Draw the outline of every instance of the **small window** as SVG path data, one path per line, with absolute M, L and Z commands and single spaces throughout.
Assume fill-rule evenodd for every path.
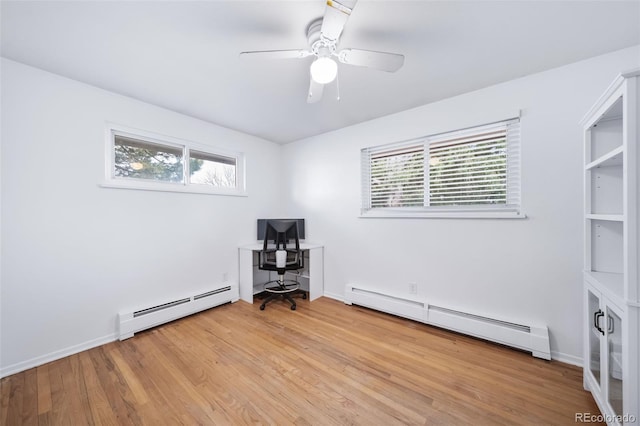
M 114 126 L 109 130 L 107 173 L 107 181 L 102 186 L 135 189 L 237 195 L 244 195 L 244 156 L 240 153 L 225 152 L 195 143 Z
M 179 148 L 148 142 L 119 135 L 115 135 L 114 148 L 115 159 L 114 168 L 114 177 L 119 178 L 128 178 L 154 180 L 164 182 L 183 182 L 183 150 Z
M 198 151 L 190 151 L 190 183 L 195 184 L 209 185 L 215 187 L 235 188 L 236 184 L 237 159 Z
M 520 144 L 519 119 L 431 136 L 411 141 L 362 149 L 363 186 L 362 211 L 364 216 L 480 217 L 520 217 Z

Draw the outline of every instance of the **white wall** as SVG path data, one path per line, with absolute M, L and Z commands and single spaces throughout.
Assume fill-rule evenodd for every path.
M 431 303 L 516 322 L 546 324 L 550 328 L 552 356 L 575 364 L 581 359 L 582 203 L 582 132 L 578 122 L 618 73 L 640 65 L 640 46 L 529 76 L 287 145 L 284 158 L 291 169 L 289 214 L 307 218 L 308 240 L 325 243 L 325 294 L 343 298 L 345 283 L 365 285 L 396 294 L 409 294 L 409 281 L 418 283 L 418 294 Z M 359 218 L 360 200 L 360 152 L 361 148 L 482 124 L 509 117 L 509 111 L 522 109 L 522 205 L 528 219 L 385 219 Z
M 238 279 L 237 244 L 255 241 L 255 219 L 260 216 L 282 215 L 281 204 L 274 196 L 280 177 L 272 163 L 278 163 L 281 146 L 19 64 L 2 58 L 2 232 L 0 376 L 115 339 L 116 314 L 120 311 L 164 301 L 222 283 L 222 273 L 228 273 L 230 282 Z M 97 185 L 104 179 L 105 121 L 246 153 L 248 197 L 238 197 L 140 191 L 102 188 Z
M 117 312 L 162 301 L 220 283 L 226 271 L 233 282 L 237 280 L 237 244 L 255 240 L 255 218 L 263 216 L 301 216 L 307 218 L 307 240 L 325 243 L 325 294 L 341 299 L 346 282 L 364 284 L 399 294 L 408 294 L 410 281 L 418 282 L 418 293 L 433 303 L 509 320 L 546 324 L 550 327 L 553 357 L 576 363 L 581 358 L 582 172 L 581 117 L 619 71 L 640 65 L 640 46 L 491 87 L 281 147 L 265 141 L 9 61 L 2 58 L 1 187 L 0 376 L 115 339 Z M 522 109 L 523 155 L 523 207 L 527 220 L 417 219 L 360 219 L 360 148 L 407 139 L 499 119 L 515 109 Z M 99 188 L 104 175 L 105 121 L 246 153 L 248 198 Z M 279 194 L 272 189 L 282 180 L 273 167 L 282 153 L 291 173 L 290 186 Z

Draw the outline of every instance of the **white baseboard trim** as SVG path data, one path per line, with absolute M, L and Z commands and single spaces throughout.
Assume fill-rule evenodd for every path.
M 558 361 L 568 364 L 583 368 L 583 358 L 563 353 L 556 351 L 551 351 L 551 355 L 552 359 Z
M 112 334 L 91 340 L 24 361 L 7 366 L 0 367 L 0 378 L 4 377 L 60 359 L 120 339 L 132 337 L 134 332 L 160 325 L 167 322 L 229 302 L 236 302 L 239 298 L 239 291 L 238 284 L 234 282 L 229 283 L 225 282 L 217 286 L 203 290 L 189 296 L 189 304 L 178 304 L 176 309 L 160 311 L 153 307 L 154 312 L 145 317 L 143 321 L 132 321 L 135 312 L 129 312 L 124 317 L 124 322 L 122 313 L 118 315 L 119 323 L 118 331 Z
M 56 351 L 15 364 L 0 368 L 0 378 L 3 378 L 62 358 L 118 340 L 118 332 L 103 337 L 90 340 L 86 342 Z M 556 351 L 551 351 L 551 359 L 580 367 L 584 366 L 582 358 Z M 328 292 L 324 292 L 323 296 L 339 301 L 344 303 L 344 296 L 337 294 Z
M 548 360 L 551 359 L 548 327 L 544 324 L 536 323 L 527 323 L 517 318 L 502 318 L 484 315 L 477 312 L 471 312 L 449 305 L 431 304 L 429 300 L 417 295 L 396 294 L 359 284 L 345 284 L 345 303 L 358 305 L 454 331 L 531 352 L 532 356 Z
M 133 337 L 134 333 L 203 311 L 227 303 L 233 303 L 239 300 L 239 287 L 237 283 L 224 283 L 196 292 L 184 294 L 171 300 L 167 299 L 160 303 L 148 305 L 139 308 L 118 313 L 118 325 L 119 339 L 122 340 Z
M 56 360 L 96 347 L 118 340 L 118 333 L 113 333 L 106 336 L 94 339 L 56 351 L 40 356 L 4 367 L 0 368 L 0 378 L 3 378 Z
M 582 357 L 575 356 L 552 350 L 550 351 L 551 359 L 557 361 L 572 365 L 583 368 L 583 361 Z M 324 296 L 333 299 L 343 302 L 345 299 L 343 295 L 327 292 L 325 290 Z
M 329 293 L 325 291 L 323 294 L 324 297 L 327 297 L 344 303 L 345 300 L 343 295 L 341 295 L 333 293 Z

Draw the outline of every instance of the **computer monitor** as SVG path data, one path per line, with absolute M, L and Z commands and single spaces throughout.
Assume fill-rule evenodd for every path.
M 296 221 L 298 226 L 298 237 L 301 241 L 305 239 L 305 219 L 289 219 L 283 218 L 285 219 L 257 219 L 257 240 L 261 241 L 265 239 L 266 225 L 267 221 L 270 220 Z

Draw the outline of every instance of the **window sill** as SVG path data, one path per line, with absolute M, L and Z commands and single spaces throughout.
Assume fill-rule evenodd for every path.
M 189 193 L 209 195 L 214 195 L 233 196 L 244 197 L 248 196 L 246 191 L 239 191 L 235 189 L 225 189 L 196 185 L 173 184 L 169 183 L 147 182 L 137 182 L 112 180 L 99 183 L 99 187 L 106 188 L 138 190 L 153 191 L 183 193 Z
M 423 210 L 415 211 L 398 210 L 390 209 L 376 209 L 361 214 L 359 218 L 455 218 L 478 219 L 525 219 L 527 214 L 512 210 L 473 211 L 455 211 L 451 210 L 445 211 L 427 211 Z

